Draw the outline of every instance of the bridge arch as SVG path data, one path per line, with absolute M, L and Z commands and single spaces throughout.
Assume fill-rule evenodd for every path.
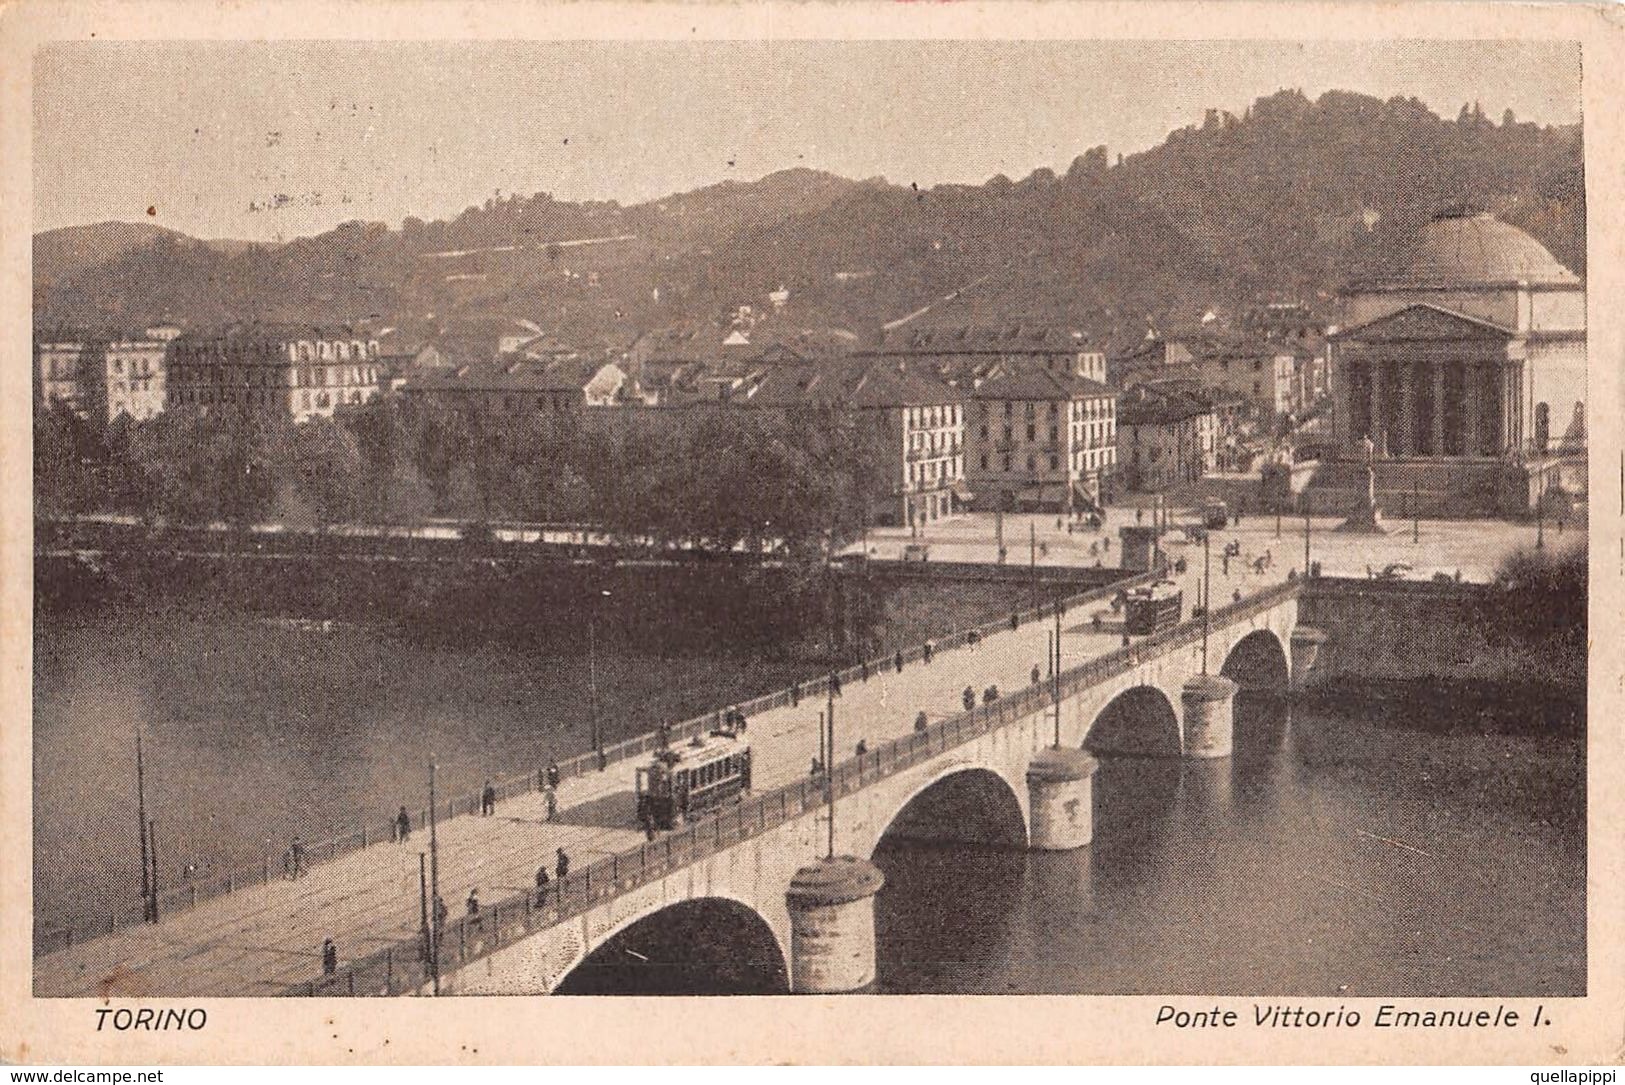
M 1278 693 L 1288 691 L 1290 684 L 1290 661 L 1286 649 L 1277 633 L 1268 627 L 1249 632 L 1232 646 L 1220 670 L 1221 675 L 1235 682 L 1245 691 Z
M 859 841 L 853 853 L 872 857 L 887 838 L 1026 847 L 1030 827 L 1023 793 L 1002 769 L 980 762 L 949 764 L 908 793 L 872 839 Z
M 728 893 L 715 893 L 680 901 L 660 901 L 627 916 L 603 933 L 593 945 L 584 948 L 558 973 L 549 990 L 555 994 L 780 994 L 789 992 L 788 952 L 782 936 L 752 903 Z
M 1140 685 L 1125 690 L 1115 696 L 1092 721 L 1085 735 L 1084 747 L 1092 753 L 1138 756 L 1179 757 L 1184 749 L 1178 711 L 1165 692 L 1156 686 Z

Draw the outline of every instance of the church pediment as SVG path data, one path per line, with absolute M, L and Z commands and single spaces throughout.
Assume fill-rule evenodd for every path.
M 1366 323 L 1337 333 L 1337 339 L 1346 343 L 1445 342 L 1473 341 L 1504 342 L 1516 337 L 1516 333 L 1493 323 L 1427 304 L 1416 304 Z

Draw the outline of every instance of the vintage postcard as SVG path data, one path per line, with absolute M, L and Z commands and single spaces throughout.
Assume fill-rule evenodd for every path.
M 3 1057 L 12 1062 L 1062 1062 L 1615 1063 L 1625 1051 L 1618 646 L 1625 460 L 1621 458 L 1621 34 L 1613 12 L 1582 6 L 370 4 L 24 4 L 0 10 L 6 438 Z

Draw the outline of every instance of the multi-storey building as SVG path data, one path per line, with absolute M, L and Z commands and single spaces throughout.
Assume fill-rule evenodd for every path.
M 166 358 L 169 343 L 178 333 L 178 329 L 157 326 L 138 333 L 110 333 L 104 334 L 60 333 L 36 335 L 35 348 L 36 400 L 37 405 L 62 404 L 89 421 L 107 425 L 122 415 L 134 420 L 150 419 L 165 407 Z
M 1103 486 L 1116 466 L 1116 397 L 1113 391 L 1100 382 L 1059 370 L 998 367 L 970 391 L 970 416 L 965 427 L 968 436 L 967 477 L 978 503 L 987 508 L 1059 511 L 1100 505 Z
M 1123 387 L 1173 376 L 1192 376 L 1203 388 L 1225 392 L 1244 399 L 1261 419 L 1267 420 L 1302 409 L 1294 395 L 1298 365 L 1291 347 L 1266 340 L 1262 336 L 1205 327 L 1195 331 L 1150 336 L 1111 362 L 1111 383 Z
M 909 526 L 934 522 L 948 516 L 969 499 L 964 470 L 965 409 L 961 393 L 939 380 L 896 364 L 869 358 L 818 365 L 777 367 L 766 374 L 753 395 L 740 402 L 754 408 L 783 411 L 832 411 L 849 413 L 876 432 L 890 452 L 873 487 L 871 508 L 875 524 Z
M 1139 491 L 1159 491 L 1182 483 L 1195 481 L 1216 466 L 1218 453 L 1218 424 L 1212 403 L 1199 392 L 1143 383 L 1127 389 L 1119 398 L 1117 410 L 1120 475 L 1127 489 Z
M 167 397 L 169 407 L 197 409 L 209 413 L 240 412 L 285 413 L 298 423 L 319 416 L 331 417 L 337 409 L 370 401 L 380 396 L 383 367 L 377 341 L 342 328 L 330 329 L 249 324 L 234 326 L 221 332 L 183 335 L 173 342 L 170 358 Z

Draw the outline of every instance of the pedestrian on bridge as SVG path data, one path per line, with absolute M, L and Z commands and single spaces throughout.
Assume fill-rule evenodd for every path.
M 979 644 L 981 638 L 978 630 L 972 629 L 967 633 L 967 644 L 973 652 Z
M 983 699 L 984 705 L 991 705 L 999 699 L 999 694 L 996 685 L 991 685 L 984 690 Z
M 496 791 L 491 781 L 488 778 L 482 791 L 481 798 L 481 810 L 482 816 L 492 816 L 495 810 L 496 802 Z
M 546 814 L 546 820 L 550 822 L 555 819 L 557 811 L 557 798 L 555 789 L 550 785 L 545 792 Z
M 962 693 L 962 704 L 967 712 L 974 709 L 976 702 L 975 694 L 972 687 L 967 684 Z
M 1038 665 L 1034 664 L 1031 670 L 1031 683 L 1035 686 L 1039 685 L 1041 681 L 1041 673 Z
M 868 752 L 867 747 L 866 740 L 860 739 L 855 746 L 855 755 L 860 758 Z
M 402 804 L 395 820 L 396 840 L 400 842 L 405 842 L 409 839 L 411 830 L 411 818 L 406 807 Z
M 895 672 L 901 673 L 904 666 L 904 658 L 902 650 L 898 650 L 895 654 L 894 658 Z
M 539 907 L 545 905 L 550 879 L 545 863 L 538 867 L 535 876 L 536 898 L 536 905 Z
M 831 672 L 828 679 L 828 688 L 834 696 L 842 696 L 840 677 L 837 672 Z
M 471 890 L 466 902 L 467 918 L 471 925 L 478 929 L 480 922 L 481 910 L 477 887 Z
M 324 976 L 335 975 L 337 968 L 337 955 L 336 946 L 332 937 L 325 938 L 321 948 L 322 972 Z
M 917 715 L 914 726 L 915 733 L 923 733 L 928 729 L 929 721 L 927 713 L 922 709 Z
M 934 640 L 928 638 L 924 643 L 923 648 L 923 659 L 925 663 L 929 664 L 932 659 L 935 647 Z
M 297 881 L 305 872 L 305 854 L 304 847 L 299 837 L 295 836 L 292 840 L 289 852 L 289 860 L 292 878 Z
M 556 860 L 555 871 L 556 877 L 562 880 L 568 876 L 570 865 L 570 859 L 564 848 L 560 847 L 556 849 Z

